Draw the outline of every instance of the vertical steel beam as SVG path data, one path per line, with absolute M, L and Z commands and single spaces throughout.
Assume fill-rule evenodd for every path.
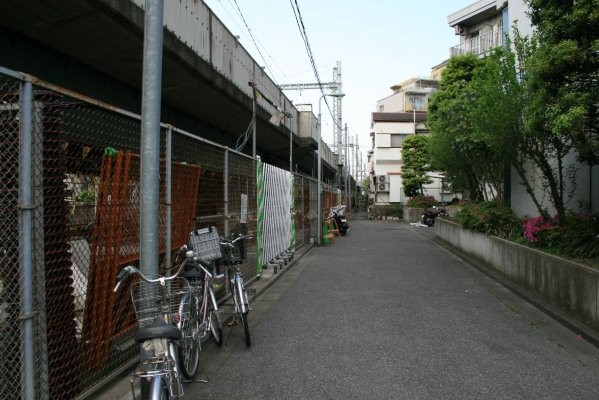
M 142 271 L 147 274 L 158 275 L 159 269 L 159 180 L 160 158 L 160 121 L 162 66 L 163 29 L 163 0 L 146 0 L 145 5 L 144 45 L 143 56 L 142 101 L 141 142 L 141 163 L 140 180 L 141 184 L 140 217 L 140 263 Z
M 22 344 L 23 363 L 22 376 L 22 398 L 26 400 L 35 400 L 33 328 L 33 269 L 32 256 L 33 252 L 32 233 L 32 216 L 33 210 L 32 195 L 32 82 L 22 82 L 21 87 L 21 96 L 20 113 L 21 129 L 20 136 L 21 140 L 20 147 L 20 185 L 19 198 L 20 220 L 19 226 L 20 250 L 20 266 L 21 298 Z

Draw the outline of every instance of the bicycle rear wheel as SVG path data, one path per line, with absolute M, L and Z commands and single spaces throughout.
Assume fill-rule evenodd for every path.
M 221 346 L 223 342 L 222 324 L 221 323 L 220 316 L 219 312 L 215 310 L 211 310 L 209 315 L 210 321 L 210 326 L 211 336 L 213 340 L 217 346 Z
M 171 398 L 169 388 L 166 379 L 163 377 L 154 377 L 149 382 L 146 378 L 142 378 L 140 384 L 141 388 L 141 392 L 140 394 L 141 400 L 170 400 Z
M 181 300 L 180 311 L 180 315 L 184 316 L 179 323 L 179 328 L 182 334 L 182 338 L 178 344 L 179 367 L 183 376 L 188 379 L 192 380 L 197 372 L 199 361 L 199 352 L 198 323 L 197 308 L 198 300 L 196 296 L 192 296 L 190 300 L 185 297 Z

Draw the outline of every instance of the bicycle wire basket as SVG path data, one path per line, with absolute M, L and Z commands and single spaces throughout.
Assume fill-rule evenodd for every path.
M 139 281 L 133 284 L 131 288 L 131 297 L 138 323 L 140 328 L 150 325 L 159 316 L 169 323 L 178 324 L 179 322 L 190 318 L 189 311 L 190 313 L 191 288 L 187 279 L 181 277 L 177 277 L 171 280 L 165 281 L 163 286 L 160 282 L 155 282 L 151 283 L 143 281 Z
M 211 227 L 203 228 L 192 231 L 189 236 L 189 244 L 198 257 L 207 261 L 214 261 L 221 258 L 222 254 L 220 244 L 220 236 L 216 227 L 212 226 Z
M 229 265 L 242 263 L 244 258 L 243 253 L 242 247 L 243 245 L 243 241 L 238 241 L 231 246 L 227 245 L 222 247 L 223 259 L 225 264 Z

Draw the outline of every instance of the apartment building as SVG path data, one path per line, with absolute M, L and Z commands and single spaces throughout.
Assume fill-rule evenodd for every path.
M 429 131 L 426 125 L 428 105 L 428 101 L 431 94 L 438 89 L 439 81 L 426 77 L 414 77 L 391 87 L 392 94 L 378 101 L 376 107 L 377 111 L 372 113 L 371 126 L 371 142 L 372 148 L 368 155 L 368 169 L 371 181 L 370 198 L 378 205 L 397 203 L 403 203 L 407 200 L 404 193 L 401 172 L 403 162 L 402 153 L 403 142 L 409 135 L 427 135 Z M 425 186 L 425 194 L 434 196 L 442 202 L 441 177 L 437 174 L 432 174 L 433 183 Z

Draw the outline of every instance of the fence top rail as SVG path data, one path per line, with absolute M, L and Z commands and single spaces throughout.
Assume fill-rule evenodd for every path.
M 96 99 L 45 81 L 33 75 L 13 70 L 0 66 L 0 75 L 5 75 L 22 81 L 29 82 L 35 85 L 78 100 L 115 113 L 134 119 L 141 120 L 141 115 L 126 110 Z M 166 123 L 160 122 L 161 129 L 169 130 L 196 140 L 231 152 L 249 159 L 253 159 L 253 157 L 212 141 L 203 138 L 192 133 L 188 132 Z

